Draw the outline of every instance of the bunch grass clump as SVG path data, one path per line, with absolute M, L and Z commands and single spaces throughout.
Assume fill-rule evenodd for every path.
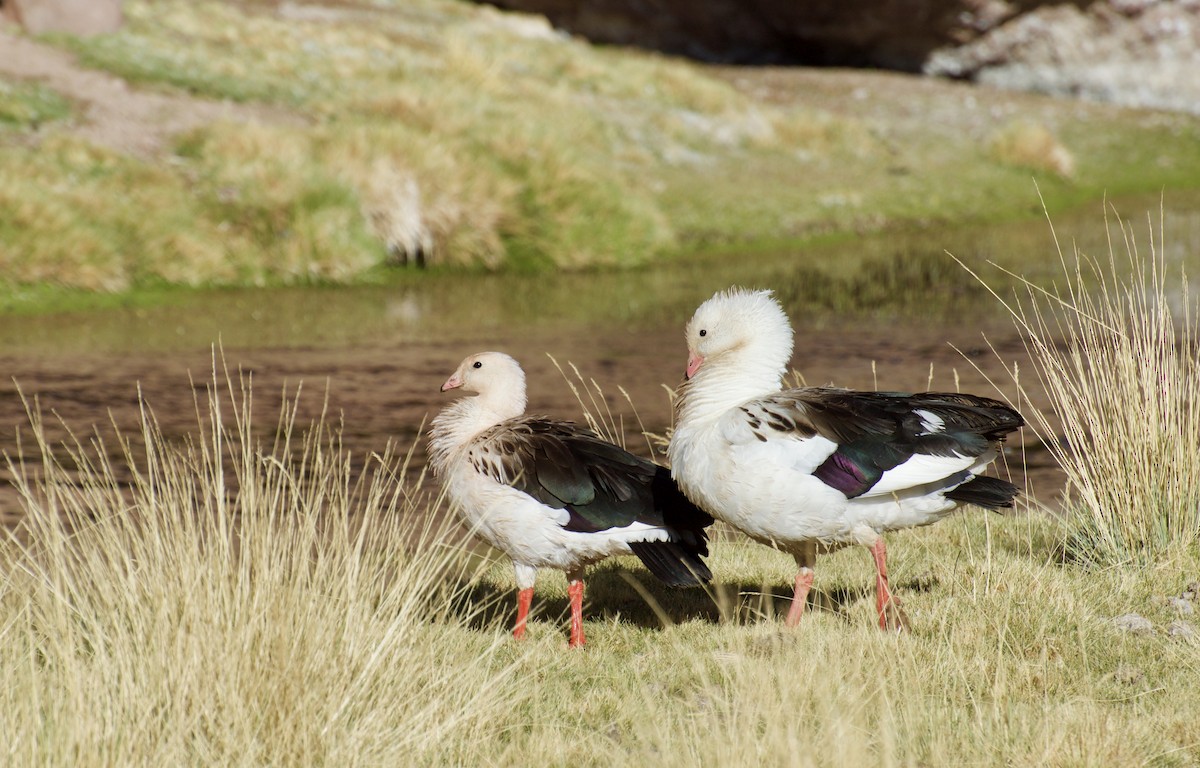
M 376 282 L 394 277 L 392 265 L 542 272 L 640 266 L 683 252 L 786 248 L 817 237 L 939 222 L 1001 220 L 1023 214 L 1022 168 L 1053 175 L 1051 206 L 1059 210 L 1102 193 L 1196 186 L 1197 129 L 1183 118 L 1053 103 L 1021 94 L 990 95 L 992 113 L 1030 114 L 989 139 L 981 136 L 977 111 L 956 106 L 962 95 L 864 75 L 823 85 L 795 72 L 756 73 L 709 67 L 650 53 L 592 45 L 554 30 L 544 18 L 449 0 L 316 5 L 265 0 L 126 0 L 123 29 L 107 37 L 46 39 L 75 53 L 81 65 L 123 77 L 133 89 L 166 91 L 179 109 L 190 112 L 190 98 L 226 102 L 232 125 L 211 123 L 210 108 L 182 135 L 163 135 L 161 155 L 135 158 L 88 147 L 61 113 L 67 102 L 41 86 L 18 85 L 16 98 L 0 93 L 0 208 L 19 212 L 0 221 L 0 292 L 22 292 L 32 285 L 117 293 L 166 285 L 209 286 Z M 846 99 L 870 95 L 871 111 L 846 111 Z M 168 132 L 169 126 L 121 125 L 120 130 Z
M 0 547 L 0 757 L 5 765 L 131 765 L 652 765 L 745 764 L 816 766 L 897 765 L 1193 765 L 1200 756 L 1195 628 L 1166 597 L 1197 602 L 1200 559 L 1194 550 L 1158 567 L 1091 571 L 1063 564 L 1054 552 L 1062 523 L 1027 509 L 1001 518 L 975 509 L 928 528 L 890 534 L 892 581 L 914 621 L 910 635 L 882 634 L 875 625 L 870 560 L 858 547 L 820 558 L 811 611 L 797 629 L 783 628 L 795 567 L 789 555 L 728 535 L 712 544 L 713 585 L 705 589 L 671 590 L 650 580 L 632 557 L 609 559 L 588 570 L 587 650 L 565 648 L 566 579 L 556 571 L 541 576 L 526 641 L 510 639 L 513 572 L 506 558 L 477 569 L 436 502 L 402 481 L 407 465 L 387 450 L 360 468 L 340 447 L 327 418 L 298 434 L 298 404 L 285 404 L 275 430 L 258 431 L 247 386 L 226 381 L 199 405 L 195 436 L 177 442 L 162 434 L 147 407 L 137 433 L 51 445 L 36 405 L 31 407 L 29 436 L 9 463 L 27 513 L 23 528 Z M 570 365 L 562 371 L 591 427 L 615 437 L 624 433 L 626 408 Z M 1113 618 L 1135 610 L 1145 617 L 1143 630 L 1127 631 Z
M 479 21 L 453 3 L 438 2 L 391 9 L 333 9 L 329 18 L 228 3 L 135 2 L 128 7 L 128 27 L 111 39 L 72 43 L 85 62 L 108 69 L 136 82 L 165 83 L 203 96 L 287 107 L 316 120 L 311 125 L 205 127 L 183 138 L 179 146 L 185 183 L 201 182 L 201 217 L 216 219 L 233 261 L 258 262 L 267 281 L 300 282 L 311 278 L 346 283 L 384 264 L 388 251 L 393 261 L 525 270 L 631 265 L 645 262 L 672 245 L 674 234 L 655 202 L 609 162 L 612 128 L 592 115 L 595 104 L 580 105 L 568 87 L 545 89 L 543 67 L 596 57 L 583 46 L 555 37 L 530 41 L 498 21 Z M 685 77 L 675 86 L 685 103 L 718 103 L 703 87 L 705 78 Z M 313 186 L 338 194 L 306 216 Z M 224 276 L 216 282 L 253 283 L 263 280 L 252 272 Z M 599 75 L 594 64 L 569 79 L 581 87 Z M 732 89 L 712 81 L 706 88 L 738 102 Z M 332 235 L 347 232 L 341 243 Z
M 1065 178 L 1072 177 L 1075 169 L 1075 158 L 1068 148 L 1042 123 L 1029 120 L 1017 120 L 1009 123 L 999 130 L 992 139 L 990 147 L 992 154 L 1002 162 L 1031 170 L 1050 173 Z
M 275 433 L 260 434 L 253 426 L 250 382 L 214 382 L 205 401 L 197 404 L 197 431 L 182 443 L 166 438 L 145 405 L 139 433 L 50 445 L 37 404 L 31 405 L 28 438 L 8 464 L 26 511 L 22 527 L 0 546 L 0 757 L 4 765 L 206 765 L 386 765 L 460 762 L 463 749 L 497 725 L 496 708 L 519 700 L 507 662 L 498 656 L 501 636 L 466 629 L 489 604 L 456 599 L 471 587 L 472 571 L 446 515 L 403 480 L 405 467 L 390 449 L 368 459 L 360 472 L 324 416 L 301 434 L 294 400 L 284 404 Z
M 1149 225 L 1149 256 L 1139 247 L 1133 226 L 1119 219 L 1108 227 L 1108 253 L 1098 258 L 1076 250 L 1069 258 L 1057 247 L 1064 283 L 1047 288 L 1025 281 L 1025 292 L 1006 305 L 1016 321 L 1050 405 L 1030 409 L 1037 432 L 1067 476 L 1068 554 L 1081 562 L 1105 566 L 1152 562 L 1178 555 L 1200 542 L 1200 357 L 1191 296 L 1182 266 L 1177 274 L 1167 263 L 1160 224 L 1157 242 L 1153 225 Z
M 46 139 L 36 154 L 0 145 L 0 204 L 8 215 L 0 218 L 0 279 L 11 285 L 48 284 L 87 290 L 117 292 L 139 287 L 168 284 L 184 286 L 306 284 L 347 281 L 380 263 L 385 249 L 370 234 L 356 194 L 342 178 L 295 155 L 299 143 L 286 133 L 247 128 L 241 144 L 232 148 L 220 164 L 190 162 L 197 137 L 183 143 L 175 167 L 145 162 L 64 134 Z M 256 140 L 273 142 L 271 151 L 248 159 Z

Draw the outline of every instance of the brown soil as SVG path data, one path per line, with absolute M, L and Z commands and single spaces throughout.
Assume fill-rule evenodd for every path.
M 76 102 L 83 119 L 69 128 L 72 133 L 95 144 L 129 154 L 145 157 L 160 153 L 169 137 L 217 121 L 250 122 L 300 121 L 297 115 L 265 106 L 235 104 L 179 95 L 131 89 L 123 79 L 103 72 L 80 67 L 71 54 L 21 36 L 0 22 L 0 74 L 38 81 Z
M 438 388 L 466 354 L 490 348 L 506 350 L 523 362 L 529 377 L 530 410 L 578 420 L 582 410 L 546 353 L 576 364 L 584 375 L 599 382 L 614 413 L 623 419 L 628 446 L 641 453 L 647 452 L 638 417 L 647 431 L 661 434 L 669 426 L 670 410 L 665 388 L 679 382 L 684 360 L 678 327 L 636 333 L 598 334 L 592 331 L 542 332 L 520 336 L 457 337 L 452 344 L 431 341 L 379 342 L 352 349 L 235 349 L 224 352 L 228 370 L 253 376 L 255 427 L 266 441 L 274 434 L 283 393 L 302 385 L 300 423 L 318 416 L 328 395 L 328 412 L 343 428 L 344 442 L 359 462 L 394 439 L 402 450 L 414 445 L 421 426 L 451 398 Z M 205 391 L 212 380 L 213 363 L 210 351 L 161 354 L 84 355 L 0 354 L 0 369 L 7 374 L 0 386 L 0 446 L 12 453 L 20 434 L 28 447 L 28 419 L 18 391 L 47 414 L 48 432 L 55 442 L 68 437 L 64 424 L 85 440 L 94 426 L 106 439 L 107 451 L 115 451 L 111 425 L 136 436 L 139 414 L 139 388 L 168 437 L 197 433 L 196 397 L 204 408 Z M 1001 384 L 1009 379 L 991 351 L 968 346 L 979 343 L 978 330 L 960 331 L 958 342 L 970 361 L 943 340 L 956 334 L 941 328 L 938 341 L 927 331 L 842 328 L 798 336 L 795 363 L 806 375 L 809 383 L 915 391 L 931 388 L 994 393 L 988 377 Z M 1039 500 L 1054 501 L 1063 480 L 1047 453 L 1027 434 L 1027 451 L 1017 439 L 1007 460 L 1018 484 L 1024 476 Z M 13 488 L 0 487 L 0 520 L 11 526 L 21 514 Z M 1011 359 L 1021 355 L 1019 339 L 992 335 L 997 351 Z M 417 443 L 413 471 L 424 466 L 424 446 Z M 620 394 L 622 387 L 637 407 L 636 414 Z

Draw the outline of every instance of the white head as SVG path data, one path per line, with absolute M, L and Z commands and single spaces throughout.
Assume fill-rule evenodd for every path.
M 717 293 L 698 307 L 686 328 L 685 336 L 689 354 L 686 375 L 689 380 L 704 368 L 719 368 L 774 380 L 774 388 L 778 388 L 792 354 L 793 332 L 788 318 L 769 290 L 750 291 L 739 287 Z
M 526 405 L 526 382 L 524 372 L 515 359 L 501 352 L 488 351 L 469 356 L 462 361 L 456 370 L 441 387 L 442 392 L 460 388 L 467 392 L 478 393 L 478 400 L 502 419 L 522 415 Z

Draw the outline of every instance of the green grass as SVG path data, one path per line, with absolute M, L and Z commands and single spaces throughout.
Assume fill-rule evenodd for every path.
M 53 90 L 35 83 L 20 82 L 0 77 L 0 130 L 35 130 L 49 123 L 66 119 L 72 115 L 72 105 L 63 97 Z
M 920 88 L 909 80 L 868 81 L 870 95 L 799 86 L 784 99 L 738 85 L 738 75 L 646 53 L 593 46 L 555 33 L 535 20 L 449 0 L 333 6 L 320 11 L 284 4 L 139 0 L 126 4 L 127 25 L 116 35 L 53 41 L 76 52 L 84 64 L 114 72 L 137 86 L 267 107 L 252 125 L 208 125 L 178 138 L 168 157 L 141 159 L 114 155 L 63 136 L 37 146 L 0 141 L 0 201 L 19 215 L 0 219 L 0 260 L 9 292 L 34 283 L 116 292 L 164 283 L 192 286 L 262 285 L 359 282 L 420 249 L 434 264 L 527 272 L 641 265 L 696 251 L 780 244 L 908 226 L 1005 220 L 1028 215 L 1030 174 L 1041 177 L 1048 206 L 1056 212 L 1102 195 L 1200 186 L 1200 125 L 1190 116 L 1154 114 L 981 90 L 970 91 L 978 106 L 964 108 L 962 88 Z M 1005 144 L 990 112 L 1010 115 L 1011 126 L 1036 126 Z M 1046 162 L 1050 156 L 1074 158 L 1072 174 Z

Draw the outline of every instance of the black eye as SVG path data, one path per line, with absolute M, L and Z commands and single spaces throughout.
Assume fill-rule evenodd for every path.
M 703 329 L 699 331 L 699 336 L 704 337 L 707 335 L 707 331 Z
M 478 369 L 482 367 L 482 363 L 480 361 L 476 361 L 473 365 L 473 368 Z

